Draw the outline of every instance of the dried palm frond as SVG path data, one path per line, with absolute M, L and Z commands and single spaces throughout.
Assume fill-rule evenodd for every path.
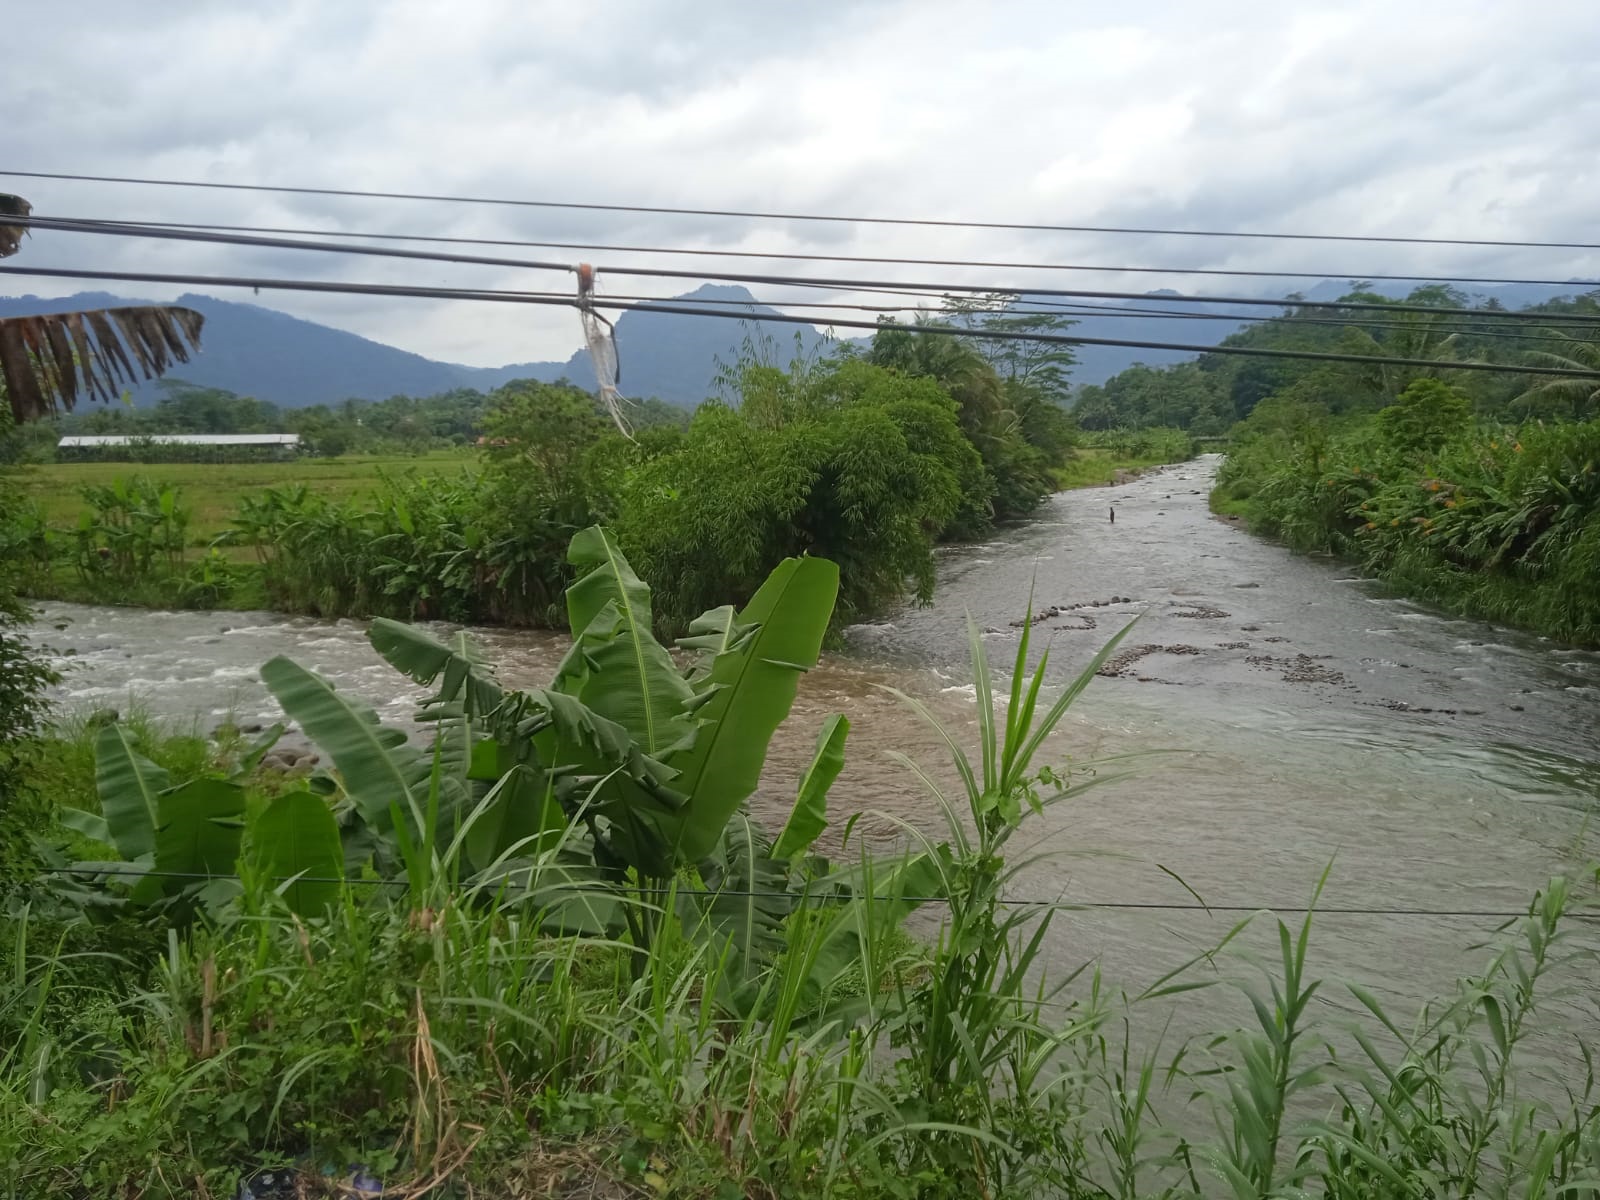
M 70 411 L 81 396 L 108 402 L 119 396 L 122 385 L 160 377 L 175 363 L 188 362 L 192 351 L 198 351 L 203 315 L 180 306 L 130 306 L 117 308 L 0 319 L 0 372 L 15 420 L 19 423 L 51 415 L 59 406 Z

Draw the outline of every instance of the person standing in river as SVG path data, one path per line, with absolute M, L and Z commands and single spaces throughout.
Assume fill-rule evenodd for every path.
M 1114 525 L 1115 519 L 1115 510 L 1113 506 L 1109 511 L 1109 522 Z

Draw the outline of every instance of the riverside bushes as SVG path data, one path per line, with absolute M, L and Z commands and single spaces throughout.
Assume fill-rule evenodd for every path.
M 1472 616 L 1529 627 L 1569 642 L 1600 643 L 1600 421 L 1508 424 L 1469 420 L 1461 397 L 1438 380 L 1414 382 L 1396 403 L 1370 415 L 1333 421 L 1267 401 L 1246 426 L 1218 477 L 1218 500 L 1244 501 L 1253 526 L 1301 550 L 1328 551 L 1354 559 L 1369 572 L 1417 598 Z

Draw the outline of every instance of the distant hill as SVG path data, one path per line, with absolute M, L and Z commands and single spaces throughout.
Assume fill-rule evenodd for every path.
M 579 350 L 564 362 L 525 362 L 494 368 L 479 368 L 433 360 L 347 332 L 256 305 L 187 293 L 176 302 L 200 311 L 206 318 L 200 355 L 170 376 L 291 407 L 336 403 L 347 398 L 382 399 L 396 394 L 431 395 L 463 386 L 489 390 L 513 379 L 528 378 L 549 382 L 565 376 L 581 386 L 594 386 L 588 350 Z M 717 359 L 735 355 L 747 330 L 740 323 L 630 310 L 616 321 L 623 394 L 693 406 L 710 395 Z M 62 298 L 0 297 L 0 317 L 151 302 L 94 291 Z M 749 328 L 774 340 L 780 349 L 779 362 L 788 363 L 797 329 L 806 353 L 814 352 L 825 339 L 808 325 L 761 323 L 757 318 Z M 752 319 L 775 311 L 757 304 L 743 287 L 707 285 L 678 299 L 747 302 Z M 153 403 L 159 394 L 152 383 L 133 390 L 135 403 Z
M 293 407 L 336 403 L 347 398 L 381 399 L 398 394 L 425 396 L 465 386 L 487 391 L 517 377 L 549 382 L 564 377 L 588 388 L 594 383 L 588 352 L 580 349 L 564 362 L 525 362 L 487 369 L 442 362 L 262 306 L 190 294 L 178 299 L 206 316 L 202 354 L 171 377 Z M 759 316 L 772 313 L 741 286 L 706 285 L 675 300 L 735 302 L 749 307 L 750 324 L 644 311 L 623 312 L 616 324 L 624 394 L 693 407 L 712 393 L 717 360 L 733 358 L 747 334 L 772 341 L 777 363 L 786 364 L 793 356 L 797 330 L 803 354 L 816 353 L 825 339 L 809 325 L 762 323 Z M 1079 306 L 1102 311 L 1068 313 L 1081 321 L 1073 332 L 1086 337 L 1210 346 L 1241 326 L 1235 317 L 1211 320 L 1165 315 L 1165 310 L 1238 314 L 1240 307 L 1174 305 L 1171 293 L 1153 292 L 1145 299 Z M 1189 353 L 1124 347 L 1082 346 L 1072 376 L 1074 383 L 1099 383 L 1136 362 L 1156 365 L 1191 358 Z M 150 302 L 91 291 L 64 298 L 0 297 L 0 317 Z M 1579 283 L 1570 288 L 1514 286 L 1477 288 L 1475 292 L 1513 309 L 1587 288 Z M 1308 299 L 1336 299 L 1350 290 L 1346 282 L 1324 281 L 1303 290 Z M 153 403 L 159 393 L 152 383 L 133 390 L 135 403 Z M 1412 285 L 1398 281 L 1374 288 L 1387 295 L 1404 296 Z M 1051 297 L 1025 297 L 1023 301 L 1052 301 Z M 1253 312 L 1269 316 L 1275 310 L 1261 307 Z

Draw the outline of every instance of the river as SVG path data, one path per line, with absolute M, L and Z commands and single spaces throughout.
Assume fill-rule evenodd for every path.
M 1217 459 L 1212 455 L 1117 486 L 1056 495 L 1034 521 L 997 533 L 992 541 L 942 551 L 936 602 L 846 631 L 846 645 L 805 679 L 795 717 L 774 748 L 757 810 L 781 813 L 824 715 L 843 710 L 853 719 L 847 770 L 833 790 L 834 811 L 873 810 L 863 831 L 888 839 L 906 823 L 937 832 L 936 808 L 889 750 L 907 753 L 948 781 L 937 738 L 882 685 L 911 691 L 966 735 L 973 729 L 967 615 L 997 666 L 1009 665 L 1031 591 L 1035 610 L 1062 609 L 1034 627 L 1038 646 L 1050 645 L 1052 684 L 1069 680 L 1119 627 L 1137 617 L 1119 675 L 1094 680 L 1048 748 L 1053 762 L 1133 755 L 1133 776 L 1054 809 L 1030 826 L 1017 851 L 1056 854 L 1028 868 L 1014 886 L 1017 896 L 1112 904 L 1194 904 L 1181 880 L 1213 906 L 1302 906 L 1331 862 L 1323 904 L 1332 908 L 1515 912 L 1550 875 L 1586 861 L 1585 828 L 1600 796 L 1600 656 L 1483 623 L 1445 618 L 1385 594 L 1332 561 L 1295 556 L 1211 516 L 1205 500 Z M 370 651 L 359 623 L 249 613 L 178 613 L 49 604 L 40 611 L 39 636 L 63 653 L 62 699 L 77 710 L 128 706 L 130 694 L 153 713 L 209 726 L 227 715 L 249 724 L 275 715 L 255 671 L 268 656 L 285 653 L 373 703 L 388 720 L 405 723 L 419 694 Z M 1329 913 L 1318 919 L 1311 962 L 1317 974 L 1365 980 L 1404 1012 L 1484 961 L 1478 946 L 1500 921 L 1490 916 Z M 1113 907 L 1065 913 L 1053 926 L 1048 954 L 1053 971 L 1097 960 L 1108 979 L 1135 990 L 1223 935 L 1239 913 Z M 544 681 L 562 652 L 563 635 L 484 629 L 476 634 L 507 684 Z

